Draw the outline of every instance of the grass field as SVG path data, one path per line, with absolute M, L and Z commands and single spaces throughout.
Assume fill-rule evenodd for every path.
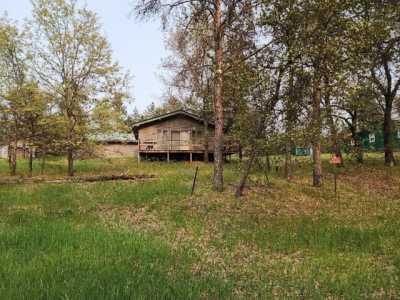
M 268 184 L 261 171 L 255 171 L 244 197 L 240 201 L 233 197 L 234 185 L 238 181 L 240 165 L 236 163 L 227 164 L 225 172 L 225 193 L 218 194 L 211 191 L 212 165 L 181 163 L 156 163 L 144 162 L 139 165 L 132 159 L 79 161 L 76 166 L 78 175 L 101 174 L 155 174 L 156 180 L 129 182 L 10 184 L 0 186 L 0 299 L 233 299 L 263 298 L 290 299 L 395 299 L 400 297 L 400 167 L 384 169 L 381 157 L 371 155 L 362 167 L 348 161 L 339 171 L 338 196 L 334 194 L 332 169 L 325 160 L 324 186 L 320 189 L 311 187 L 311 167 L 308 161 L 299 162 L 292 183 L 282 179 L 279 170 L 270 172 Z M 52 160 L 47 165 L 46 176 L 51 178 L 62 177 L 66 172 L 66 163 L 62 160 Z M 195 166 L 200 166 L 199 181 L 194 198 L 189 196 Z M 0 178 L 8 176 L 6 162 L 0 160 Z M 26 173 L 25 164 L 20 164 L 19 175 Z

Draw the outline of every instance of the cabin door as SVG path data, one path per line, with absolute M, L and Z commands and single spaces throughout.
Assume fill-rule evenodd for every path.
M 170 134 L 169 136 L 170 131 L 167 129 L 158 129 L 157 143 L 160 148 L 161 146 L 161 149 L 166 149 L 164 148 L 169 147 L 170 139 Z
M 179 150 L 180 140 L 180 131 L 178 130 L 171 130 L 171 140 L 172 150 Z
M 189 129 L 185 129 L 181 130 L 181 137 L 180 135 L 181 141 L 181 150 L 190 150 L 191 138 L 191 130 Z

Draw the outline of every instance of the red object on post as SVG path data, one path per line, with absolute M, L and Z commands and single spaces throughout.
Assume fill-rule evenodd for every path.
M 336 165 L 343 163 L 341 162 L 341 158 L 338 156 L 333 156 L 330 161 L 331 164 Z

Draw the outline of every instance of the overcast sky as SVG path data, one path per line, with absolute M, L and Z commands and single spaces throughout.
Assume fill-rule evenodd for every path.
M 132 7 L 132 0 L 81 0 L 81 3 L 86 3 L 88 8 L 96 12 L 99 17 L 105 34 L 110 42 L 114 52 L 114 56 L 125 69 L 130 71 L 133 76 L 133 89 L 132 93 L 135 99 L 132 106 L 136 106 L 141 111 L 152 102 L 158 103 L 160 97 L 162 93 L 162 85 L 159 79 L 159 67 L 162 58 L 166 56 L 160 23 L 154 20 L 143 23 L 137 21 L 132 17 L 128 17 Z M 6 11 L 10 18 L 22 22 L 24 18 L 30 17 L 31 9 L 30 0 L 0 0 L 0 11 L 1 15 Z

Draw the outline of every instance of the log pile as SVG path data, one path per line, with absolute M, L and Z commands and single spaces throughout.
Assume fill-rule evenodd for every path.
M 106 175 L 88 176 L 84 176 L 60 178 L 56 179 L 44 178 L 8 178 L 0 180 L 0 185 L 17 184 L 47 183 L 82 183 L 86 182 L 90 183 L 95 182 L 118 181 L 139 181 L 155 179 L 157 177 L 154 175 L 147 175 L 143 174 L 133 175 L 122 174 L 120 175 Z

